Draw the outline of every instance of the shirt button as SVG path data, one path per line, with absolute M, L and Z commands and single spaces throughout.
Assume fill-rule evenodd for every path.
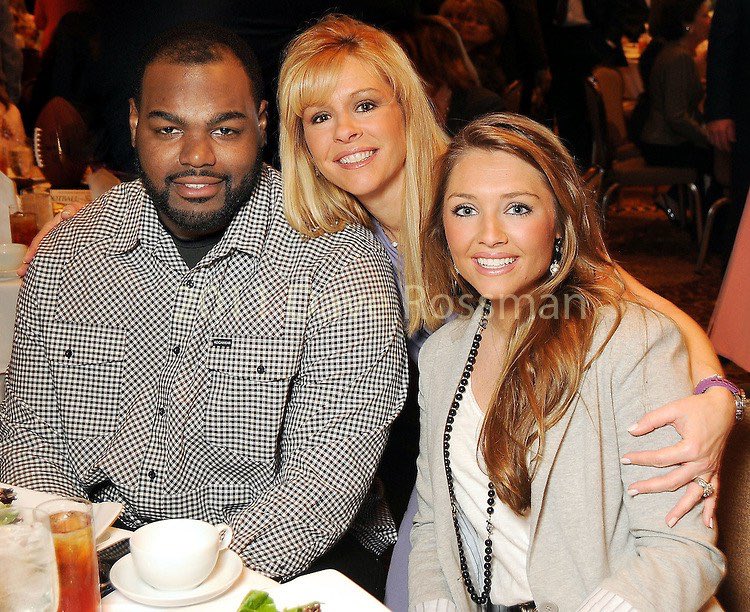
M 156 472 L 152 469 L 153 470 L 149 470 L 148 475 L 149 479 L 153 481 L 154 480 L 156 479 Z
M 160 416 L 164 416 L 166 411 L 165 412 L 165 408 L 161 407 L 158 410 L 159 417 Z
M 194 283 L 192 279 L 189 279 L 185 281 L 184 285 L 188 287 L 188 288 L 192 288 L 194 287 Z
M 179 355 L 180 353 L 180 347 L 178 346 L 174 346 L 172 350 L 172 351 L 174 354 L 175 355 Z
M 67 358 L 71 358 L 72 356 L 72 350 L 69 348 L 64 351 L 64 356 Z
M 265 366 L 261 365 L 259 365 L 256 370 L 258 374 L 262 374 L 266 372 L 266 370 Z

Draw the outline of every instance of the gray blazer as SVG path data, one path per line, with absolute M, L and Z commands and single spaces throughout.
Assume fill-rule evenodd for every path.
M 725 570 L 724 557 L 715 546 L 716 534 L 702 524 L 699 507 L 692 510 L 672 529 L 666 526 L 665 515 L 684 492 L 629 496 L 626 491 L 631 483 L 661 473 L 661 469 L 620 464 L 620 457 L 626 452 L 662 447 L 680 440 L 673 428 L 663 427 L 644 437 L 632 437 L 626 429 L 649 410 L 690 394 L 687 355 L 679 331 L 671 320 L 635 305 L 628 306 L 619 328 L 586 373 L 576 400 L 559 422 L 549 430 L 541 462 L 532 483 L 530 551 L 527 560 L 527 575 L 539 611 L 575 610 L 598 586 L 618 594 L 640 611 L 696 611 L 711 597 Z M 419 355 L 421 427 L 417 482 L 418 506 L 411 537 L 413 547 L 409 564 L 410 605 L 441 598 L 454 602 L 459 611 L 475 610 L 461 581 L 456 541 L 451 515 L 442 450 L 445 419 L 479 321 L 479 311 L 470 319 L 457 319 L 430 336 Z M 604 342 L 613 322 L 613 312 L 602 310 L 589 357 Z

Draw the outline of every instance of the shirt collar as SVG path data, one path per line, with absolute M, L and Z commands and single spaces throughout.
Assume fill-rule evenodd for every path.
M 273 189 L 275 171 L 264 165 L 254 189 L 247 203 L 241 207 L 230 224 L 221 240 L 212 251 L 212 259 L 226 255 L 232 250 L 238 250 L 254 257 L 259 257 L 263 250 L 268 229 L 275 205 L 281 205 L 277 200 L 280 192 Z M 146 192 L 140 180 L 133 182 L 127 204 L 127 211 L 118 231 L 113 240 L 109 250 L 113 254 L 121 254 L 132 250 L 139 245 L 154 248 L 164 239 L 170 239 L 158 218 L 153 202 Z

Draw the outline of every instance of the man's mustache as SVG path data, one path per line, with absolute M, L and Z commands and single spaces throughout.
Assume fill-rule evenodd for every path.
M 228 175 L 224 175 L 207 171 L 200 171 L 200 172 L 188 170 L 173 174 L 166 177 L 167 181 L 171 182 L 177 179 L 191 177 L 208 177 L 213 178 L 224 181 L 229 181 L 230 177 Z

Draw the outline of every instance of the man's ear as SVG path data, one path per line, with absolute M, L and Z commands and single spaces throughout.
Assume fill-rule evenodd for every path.
M 129 124 L 131 135 L 131 146 L 135 147 L 136 137 L 136 133 L 138 122 L 138 112 L 134 98 L 129 98 Z
M 257 114 L 258 116 L 258 125 L 260 136 L 260 142 L 265 146 L 267 139 L 267 131 L 268 115 L 267 108 L 268 104 L 266 100 L 261 100 L 259 105 Z

